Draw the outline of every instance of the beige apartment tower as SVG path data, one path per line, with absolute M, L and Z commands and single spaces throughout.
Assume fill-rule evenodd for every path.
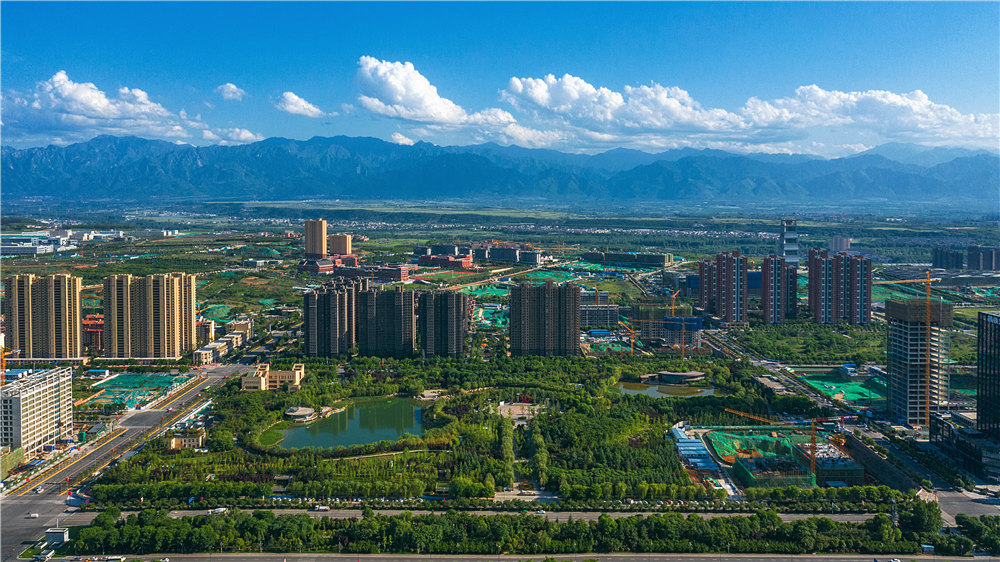
M 315 220 L 305 220 L 305 259 L 323 259 L 327 257 L 327 224 L 325 220 L 321 219 Z
M 40 358 L 69 359 L 82 357 L 81 306 L 80 295 L 82 287 L 82 278 L 61 274 L 40 277 L 28 274 L 9 276 L 4 282 L 4 296 L 3 311 L 6 321 L 7 349 L 21 349 L 18 358 Z
M 182 273 L 170 273 L 136 277 L 125 275 L 113 275 L 104 280 L 104 299 L 106 356 L 121 358 L 177 358 L 197 347 L 196 316 L 196 275 Z
M 333 234 L 328 237 L 329 250 L 332 255 L 348 255 L 352 254 L 352 235 L 348 234 Z

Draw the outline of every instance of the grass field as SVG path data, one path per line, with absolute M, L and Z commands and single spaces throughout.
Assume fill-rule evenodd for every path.
M 444 271 L 436 271 L 438 272 L 422 273 L 414 277 L 414 278 L 428 280 L 453 280 L 476 274 L 475 272 Z

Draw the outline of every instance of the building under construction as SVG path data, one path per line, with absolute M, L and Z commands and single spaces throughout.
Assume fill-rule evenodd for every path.
M 863 485 L 865 481 L 865 475 L 863 467 L 831 443 L 819 442 L 816 446 L 816 470 L 815 479 L 817 484 L 826 486 Z M 795 446 L 794 451 L 794 457 L 804 465 L 810 465 L 811 451 L 811 445 L 803 443 Z
M 816 480 L 806 467 L 790 456 L 774 456 L 772 457 L 742 457 L 737 459 L 733 466 L 733 475 L 746 487 L 783 488 L 791 486 L 806 488 L 815 486 Z
M 925 425 L 932 414 L 946 412 L 949 408 L 949 343 L 948 330 L 953 324 L 953 305 L 940 301 L 930 301 L 929 305 L 924 298 L 887 300 L 885 314 L 888 326 L 887 341 L 887 359 L 888 405 L 890 413 L 902 422 L 915 425 Z

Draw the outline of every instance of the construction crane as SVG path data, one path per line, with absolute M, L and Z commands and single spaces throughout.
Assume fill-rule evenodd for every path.
M 634 349 L 635 333 L 633 329 L 623 322 L 619 321 L 618 323 L 628 331 L 630 336 L 630 356 L 634 356 Z
M 925 320 L 926 324 L 925 377 L 925 408 L 924 425 L 929 428 L 930 422 L 930 383 L 931 359 L 931 282 L 940 282 L 941 278 L 931 278 L 929 269 L 926 272 L 926 278 L 922 279 L 895 280 L 893 281 L 875 281 L 872 285 L 898 284 L 921 283 L 925 283 L 925 309 L 926 315 Z
M 0 345 L 0 386 L 4 386 L 6 378 L 5 376 L 7 368 L 6 367 L 6 360 L 8 356 L 16 354 L 20 352 L 20 349 L 14 350 L 10 350 Z
M 686 340 L 686 336 L 685 332 L 686 324 L 685 320 L 681 318 L 681 356 L 682 360 L 686 359 L 685 354 Z M 676 296 L 682 291 L 679 289 L 672 293 L 671 294 L 671 316 L 676 317 L 676 310 L 675 306 L 676 302 Z
M 830 417 L 794 420 L 788 421 L 773 420 L 769 418 L 735 410 L 733 409 L 725 408 L 726 412 L 745 417 L 773 425 L 804 425 L 808 424 L 810 428 L 810 471 L 815 478 L 816 472 L 817 440 L 816 423 L 837 421 L 841 424 L 848 419 L 855 419 L 857 416 Z

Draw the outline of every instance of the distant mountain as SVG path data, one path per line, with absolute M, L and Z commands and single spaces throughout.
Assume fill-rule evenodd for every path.
M 247 145 L 198 147 L 132 137 L 101 136 L 80 144 L 22 149 L 0 148 L 0 170 L 5 198 L 51 196 L 66 201 L 244 200 L 315 199 L 452 199 L 573 201 L 592 203 L 657 201 L 786 203 L 891 201 L 896 202 L 945 200 L 978 202 L 997 200 L 1000 158 L 987 152 L 888 144 L 847 158 L 824 160 L 802 155 L 735 154 L 717 150 L 680 149 L 654 154 L 620 148 L 592 156 L 492 144 L 440 147 L 423 141 L 407 147 L 367 137 L 317 137 L 303 141 L 275 137 Z
M 949 162 L 956 159 L 980 155 L 997 156 L 997 151 L 991 152 L 987 150 L 974 150 L 952 147 L 930 147 L 921 145 L 905 143 L 887 143 L 857 154 L 853 157 L 873 155 L 881 156 L 887 159 L 902 163 L 930 167 Z

